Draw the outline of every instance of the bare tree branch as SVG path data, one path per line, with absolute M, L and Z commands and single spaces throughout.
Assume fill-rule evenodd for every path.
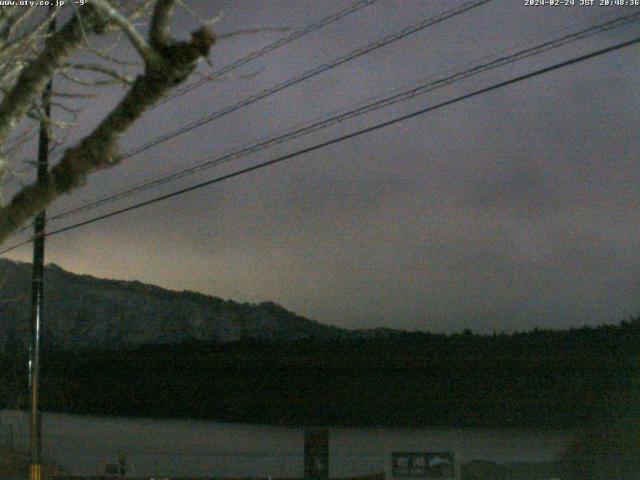
M 103 72 L 96 72 L 112 77 L 107 79 L 94 79 L 88 80 L 72 74 L 67 70 L 61 70 L 59 74 L 71 82 L 87 87 L 93 87 L 108 86 L 119 83 L 132 85 L 134 80 L 130 77 L 123 76 L 114 71 L 108 74 Z
M 152 48 L 138 31 L 129 19 L 123 15 L 106 0 L 92 0 L 92 5 L 105 16 L 118 26 L 124 33 L 146 63 L 156 63 L 160 61 L 156 51 Z
M 86 99 L 96 99 L 99 95 L 92 93 L 67 92 L 65 91 L 56 91 L 52 93 L 52 96 L 57 97 L 65 98 Z
M 167 44 L 170 38 L 169 27 L 170 20 L 175 4 L 175 0 L 158 0 L 154 10 L 151 22 L 149 38 L 150 37 L 150 44 L 156 49 L 160 49 Z
M 193 32 L 190 41 L 180 43 L 169 36 L 169 23 L 174 0 L 158 0 L 154 9 L 150 32 L 150 42 L 141 43 L 139 34 L 131 24 L 105 0 L 92 0 L 95 10 L 86 15 L 84 25 L 94 30 L 104 29 L 107 22 L 112 22 L 122 29 L 145 62 L 145 70 L 135 80 L 129 91 L 115 108 L 102 121 L 97 127 L 76 146 L 66 150 L 59 163 L 52 168 L 44 181 L 26 186 L 16 195 L 6 207 L 0 208 L 0 242 L 58 197 L 82 185 L 87 175 L 93 171 L 115 165 L 120 159 L 116 151 L 118 139 L 147 109 L 151 107 L 174 86 L 185 80 L 195 69 L 199 61 L 207 56 L 216 36 L 208 29 L 203 27 Z M 77 17 L 49 39 L 40 56 L 23 70 L 20 79 L 26 81 L 26 87 L 15 88 L 0 104 L 0 141 L 5 137 L 20 117 L 27 112 L 55 69 L 63 64 L 72 49 L 82 42 L 82 33 Z
M 109 82 L 102 80 L 89 81 L 75 77 L 73 78 L 84 85 L 104 85 L 118 83 L 132 84 L 134 80 L 133 78 L 125 74 L 118 72 L 115 68 L 110 68 L 104 65 L 93 63 L 73 63 L 67 67 L 71 69 L 96 73 L 110 78 Z
M 34 7 L 28 7 L 21 9 L 14 9 L 10 14 L 3 18 L 2 26 L 2 30 L 0 34 L 3 44 L 7 43 L 15 30 L 17 30 L 20 26 L 34 11 Z
M 43 37 L 44 31 L 56 13 L 55 11 L 49 12 L 44 18 L 39 20 L 35 25 L 32 25 L 23 32 L 12 38 L 13 33 L 18 30 L 19 25 L 26 22 L 37 10 L 33 7 L 24 8 L 25 15 L 17 15 L 14 17 L 9 17 L 0 37 L 0 59 L 5 61 L 12 56 L 15 56 L 16 52 L 28 48 L 32 48 L 35 39 Z
M 147 11 L 156 0 L 143 0 L 135 6 L 132 10 L 126 13 L 127 18 L 133 21 L 139 18 Z M 125 6 L 131 3 L 129 2 L 124 2 Z
M 56 68 L 62 65 L 69 56 L 82 42 L 82 33 L 78 19 L 74 16 L 63 28 L 47 39 L 45 46 L 38 57 L 22 69 L 15 86 L 3 99 L 0 105 L 0 142 L 4 141 L 20 119 L 24 116 L 37 101 Z M 92 29 L 100 29 L 104 27 L 104 23 L 98 15 L 88 14 L 86 22 L 91 24 Z

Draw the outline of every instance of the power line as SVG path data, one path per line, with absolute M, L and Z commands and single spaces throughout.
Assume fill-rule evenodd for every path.
M 368 44 L 337 58 L 330 62 L 317 67 L 262 91 L 223 109 L 215 112 L 159 137 L 152 141 L 137 147 L 121 156 L 121 160 L 130 158 L 157 145 L 249 105 L 292 86 L 387 45 L 470 10 L 494 0 L 475 0 L 466 2 L 452 9 L 447 10 L 435 16 L 427 18 L 422 21 L 376 41 Z
M 154 105 L 152 109 L 170 101 L 199 87 L 204 84 L 221 77 L 245 65 L 258 58 L 267 54 L 311 33 L 338 21 L 354 13 L 377 2 L 379 0 L 359 0 L 352 5 L 322 19 L 314 23 L 308 25 L 283 37 L 268 45 L 219 69 L 206 77 L 200 79 L 180 88 Z M 61 20 L 61 24 L 76 15 L 72 13 L 67 15 Z
M 127 159 L 155 146 L 198 127 L 229 114 L 264 98 L 354 59 L 441 22 L 494 0 L 476 0 L 462 4 L 455 8 L 443 12 L 436 16 L 428 18 L 416 24 L 352 51 L 328 63 L 317 67 L 262 91 L 221 110 L 215 112 L 164 135 L 146 144 L 141 145 L 122 155 L 121 160 Z M 62 213 L 50 219 L 62 218 L 60 216 L 67 216 L 69 212 Z M 74 213 L 80 210 L 85 210 L 87 206 L 72 209 Z M 91 203 L 92 208 L 96 203 L 104 203 L 100 201 Z
M 262 56 L 286 45 L 304 36 L 333 23 L 378 1 L 379 0 L 361 0 L 348 7 L 318 21 L 279 39 L 272 43 L 219 69 L 205 78 L 200 79 L 180 88 L 156 104 L 155 106 L 159 106 L 195 89 L 208 82 L 216 79 Z
M 433 17 L 428 18 L 414 25 L 405 28 L 398 32 L 389 35 L 381 39 L 356 49 L 349 53 L 339 57 L 330 62 L 324 64 L 261 91 L 223 109 L 212 113 L 161 136 L 126 153 L 120 159 L 126 159 L 143 152 L 157 145 L 238 110 L 292 86 L 309 79 L 366 54 L 409 36 L 422 30 L 490 2 L 494 0 L 474 0 L 463 4 Z
M 204 170 L 260 151 L 273 146 L 328 127 L 337 123 L 425 94 L 442 87 L 496 68 L 525 59 L 576 41 L 584 39 L 604 31 L 610 30 L 638 20 L 640 12 L 614 19 L 534 46 L 490 61 L 432 82 L 422 83 L 417 86 L 386 97 L 380 98 L 372 102 L 322 120 L 313 122 L 283 134 L 242 148 L 191 167 L 174 172 L 151 181 L 147 181 L 90 203 L 51 216 L 49 221 L 56 220 L 80 213 L 117 200 L 128 197 L 146 190 L 196 173 Z
M 492 91 L 560 69 L 593 58 L 636 44 L 640 43 L 640 36 L 630 40 L 558 63 L 547 67 L 494 84 L 417 111 L 320 143 L 249 167 L 166 194 L 80 222 L 45 233 L 45 237 L 51 236 L 68 231 L 156 203 L 227 180 L 327 147 L 398 123 Z M 0 254 L 6 253 L 28 242 L 23 242 L 0 252 Z

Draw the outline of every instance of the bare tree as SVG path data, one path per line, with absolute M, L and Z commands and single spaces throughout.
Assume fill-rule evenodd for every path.
M 0 243 L 58 197 L 80 186 L 91 172 L 118 164 L 120 159 L 117 150 L 118 139 L 150 107 L 193 73 L 199 62 L 207 57 L 216 37 L 206 25 L 195 29 L 188 41 L 178 41 L 171 36 L 169 26 L 177 0 L 142 0 L 138 2 L 109 0 L 92 0 L 81 6 L 76 6 L 70 18 L 54 33 L 46 34 L 46 28 L 55 12 L 48 13 L 43 7 L 0 7 L 0 86 L 3 96 L 0 105 L 0 178 L 8 174 L 14 163 L 11 157 L 25 142 L 31 130 L 29 123 L 43 119 L 44 113 L 39 101 L 47 84 L 56 72 L 68 80 L 79 84 L 88 83 L 78 71 L 93 71 L 92 80 L 87 84 L 96 85 L 118 82 L 125 84 L 127 89 L 122 99 L 91 133 L 63 153 L 60 160 L 49 171 L 45 181 L 24 186 L 6 205 L 0 207 Z M 90 38 L 116 32 L 135 48 L 142 66 L 135 79 L 123 72 L 124 63 L 110 56 L 106 49 L 101 50 L 90 47 Z M 73 61 L 72 56 L 81 49 L 87 49 L 99 57 L 99 62 L 92 63 Z M 150 17 L 147 33 L 143 34 L 134 21 L 146 15 Z M 53 127 L 60 126 L 48 118 L 44 118 Z M 73 109 L 60 104 L 72 114 Z M 61 92 L 62 97 L 75 95 Z

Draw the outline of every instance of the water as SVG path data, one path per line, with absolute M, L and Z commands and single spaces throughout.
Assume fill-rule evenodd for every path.
M 120 453 L 126 454 L 127 474 L 143 476 L 244 476 L 303 477 L 304 431 L 300 428 L 201 421 L 111 418 L 45 413 L 43 417 L 43 456 L 55 461 L 72 475 L 102 475 L 107 464 L 117 464 Z M 543 462 L 555 460 L 564 452 L 572 437 L 571 432 L 531 432 L 508 430 L 377 428 L 329 428 L 329 473 L 332 478 L 381 472 L 392 451 L 453 451 L 461 463 L 477 460 L 489 460 L 501 463 L 522 461 Z M 12 425 L 12 441 L 17 448 L 27 448 L 28 416 L 25 412 L 2 411 L 0 421 L 6 427 Z

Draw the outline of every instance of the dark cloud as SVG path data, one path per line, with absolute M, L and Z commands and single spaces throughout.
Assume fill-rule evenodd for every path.
M 134 278 L 178 289 L 192 289 L 239 300 L 272 300 L 314 319 L 343 326 L 485 331 L 568 326 L 614 321 L 640 313 L 639 259 L 640 217 L 638 114 L 639 108 L 637 46 L 476 98 L 273 167 L 51 239 L 47 258 L 72 270 L 108 277 Z M 136 182 L 191 165 L 288 128 L 450 69 L 475 64 L 487 54 L 542 40 L 633 9 L 574 8 L 525 8 L 522 2 L 496 1 L 334 70 L 150 150 L 114 170 L 97 173 L 82 191 L 59 203 L 57 208 L 82 203 Z M 199 89 L 153 111 L 122 140 L 124 150 L 375 39 L 452 6 L 452 2 L 397 1 L 380 3 L 265 57 L 233 76 Z M 150 192 L 144 198 L 300 148 L 414 110 L 530 70 L 628 38 L 638 31 L 636 24 L 461 83 L 393 107 Z M 215 2 L 223 12 L 219 32 L 255 25 L 297 28 L 347 5 L 343 2 L 232 2 Z M 220 66 L 273 40 L 278 35 L 266 33 L 221 43 L 213 55 L 213 65 Z M 177 19 L 177 28 L 185 33 L 194 20 L 185 16 Z M 209 3 L 193 3 L 204 16 L 216 15 Z M 28 259 L 27 249 L 16 255 Z

